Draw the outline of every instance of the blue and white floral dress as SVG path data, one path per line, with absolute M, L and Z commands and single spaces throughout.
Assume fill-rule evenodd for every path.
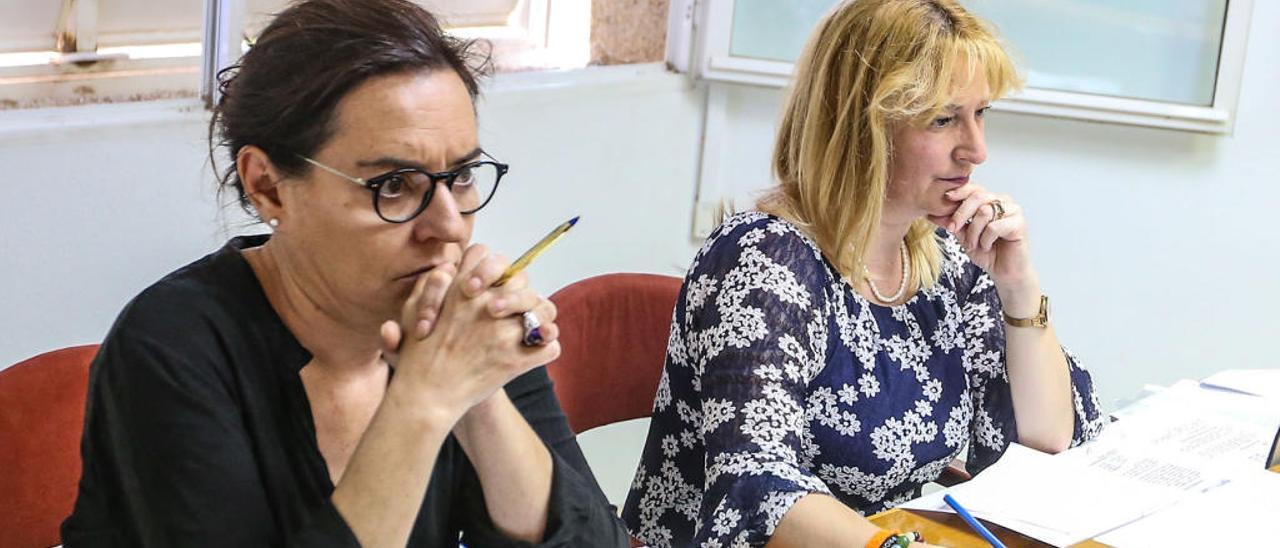
M 824 493 L 867 515 L 916 497 L 968 445 L 968 469 L 974 474 L 994 462 L 1017 434 L 1005 364 L 1004 331 L 999 300 L 992 279 L 968 259 L 953 236 L 939 231 L 944 263 L 939 282 L 896 307 L 869 304 L 833 269 L 814 242 L 792 223 L 757 211 L 734 215 L 716 230 L 695 259 L 678 298 L 648 440 L 622 515 L 634 536 L 653 546 L 756 546 L 765 544 L 788 509 L 807 493 Z M 1075 414 L 1073 446 L 1097 435 L 1103 424 L 1090 376 L 1068 352 Z

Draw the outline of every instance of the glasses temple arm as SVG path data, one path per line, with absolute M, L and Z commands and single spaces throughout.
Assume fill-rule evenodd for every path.
M 303 160 L 321 169 L 355 184 L 362 186 L 367 186 L 367 182 L 363 178 L 352 177 L 335 169 L 310 158 L 303 156 L 298 156 Z

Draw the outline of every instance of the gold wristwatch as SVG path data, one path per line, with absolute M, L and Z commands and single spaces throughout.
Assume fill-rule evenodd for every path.
M 1002 311 L 1005 323 L 1011 326 L 1018 327 L 1035 327 L 1042 328 L 1047 327 L 1049 321 L 1050 309 L 1049 300 L 1047 296 L 1041 294 L 1039 311 L 1037 315 L 1029 318 L 1015 318 Z

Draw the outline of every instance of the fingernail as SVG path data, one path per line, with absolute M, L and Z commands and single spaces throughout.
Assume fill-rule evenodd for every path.
M 427 336 L 431 330 L 432 321 L 426 319 L 422 319 L 417 322 L 416 330 L 416 334 L 418 338 L 422 338 Z
M 477 291 L 480 289 L 482 282 L 478 277 L 474 277 L 468 282 L 468 286 L 471 291 Z
M 505 299 L 498 298 L 500 299 L 495 299 L 492 303 L 493 313 L 500 313 L 504 311 L 507 303 L 506 303 Z

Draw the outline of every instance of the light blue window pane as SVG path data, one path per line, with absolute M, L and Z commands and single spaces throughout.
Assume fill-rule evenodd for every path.
M 1029 87 L 1204 106 L 1212 106 L 1227 0 L 966 0 L 963 5 L 995 25 L 1026 77 Z M 735 0 L 729 53 L 736 57 L 795 62 L 809 34 L 837 0 Z
M 1227 0 L 969 0 L 965 5 L 994 24 L 1009 44 L 1031 87 L 1204 106 L 1212 106 Z
M 837 2 L 834 0 L 735 0 L 730 49 L 731 56 L 788 62 L 794 62 L 799 56 L 806 40 L 821 18 Z

